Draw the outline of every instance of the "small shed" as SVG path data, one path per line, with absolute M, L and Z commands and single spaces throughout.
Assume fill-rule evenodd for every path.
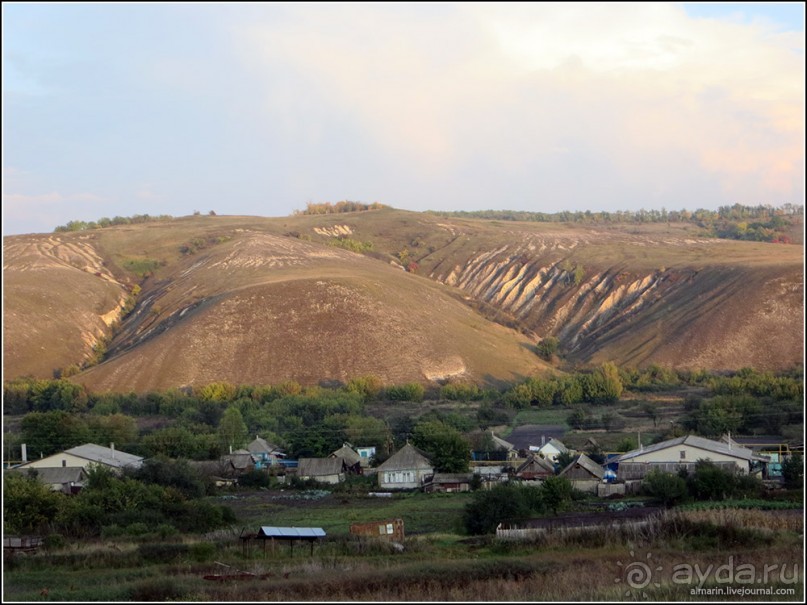
M 299 541 L 308 542 L 311 547 L 311 554 L 313 555 L 314 544 L 318 541 L 326 537 L 325 529 L 313 527 L 291 527 L 261 526 L 256 534 L 245 534 L 243 531 L 240 537 L 244 546 L 245 550 L 248 550 L 250 542 L 254 540 L 262 540 L 264 555 L 266 552 L 266 543 L 269 541 L 274 552 L 276 541 L 289 543 L 290 551 L 290 555 L 293 556 L 293 546 L 295 541 Z
M 349 531 L 351 535 L 373 538 L 379 539 L 383 541 L 397 542 L 401 543 L 404 539 L 404 523 L 402 519 L 397 518 L 385 520 L 351 524 Z
M 471 481 L 474 473 L 436 473 L 432 476 L 431 480 L 424 484 L 424 492 L 446 492 L 450 493 L 457 492 L 465 492 L 470 491 Z

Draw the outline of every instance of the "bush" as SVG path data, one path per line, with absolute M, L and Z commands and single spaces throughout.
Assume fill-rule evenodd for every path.
M 657 500 L 666 507 L 676 504 L 686 499 L 688 495 L 687 482 L 681 477 L 655 469 L 647 474 L 642 482 L 642 488 L 645 493 Z
M 208 561 L 214 557 L 217 550 L 215 544 L 208 542 L 200 542 L 189 545 L 189 554 L 195 561 L 200 563 Z
M 504 520 L 526 518 L 545 509 L 540 490 L 531 486 L 527 487 L 509 483 L 496 486 L 488 491 L 479 491 L 474 493 L 473 500 L 466 505 L 463 515 L 463 523 L 466 530 L 469 534 L 475 535 L 495 533 L 497 525 Z
M 393 401 L 401 401 L 422 402 L 425 395 L 425 389 L 420 383 L 409 383 L 407 384 L 390 386 L 386 389 L 385 394 L 387 399 Z
M 457 401 L 471 401 L 480 399 L 483 393 L 476 384 L 466 383 L 449 383 L 440 388 L 440 394 L 441 398 Z

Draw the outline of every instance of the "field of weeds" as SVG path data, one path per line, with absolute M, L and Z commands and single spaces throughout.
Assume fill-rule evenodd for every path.
M 425 533 L 407 536 L 401 549 L 389 544 L 337 533 L 310 547 L 306 544 L 263 549 L 259 543 L 245 549 L 235 528 L 203 536 L 181 538 L 171 541 L 101 541 L 71 544 L 5 559 L 3 601 L 285 601 L 520 601 L 699 600 L 750 601 L 803 601 L 803 511 L 710 510 L 665 512 L 641 529 L 602 528 L 576 532 L 554 532 L 531 540 L 503 541 L 491 536 L 469 538 L 455 533 Z M 342 504 L 331 504 L 329 514 L 336 515 Z

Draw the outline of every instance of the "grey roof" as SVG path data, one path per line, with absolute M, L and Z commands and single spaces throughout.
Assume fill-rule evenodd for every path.
M 768 461 L 767 457 L 755 455 L 751 449 L 708 439 L 693 435 L 687 435 L 662 442 L 628 452 L 619 457 L 618 462 L 629 460 L 645 454 L 683 445 L 687 445 L 693 447 L 709 452 L 722 454 L 748 461 L 752 460 Z
M 527 460 L 520 465 L 516 470 L 516 473 L 522 473 L 538 466 L 541 470 L 554 473 L 554 465 L 548 460 L 540 456 L 530 455 Z
M 513 444 L 497 436 L 491 430 L 491 437 L 494 442 L 499 449 L 504 449 L 508 451 L 515 449 Z
M 137 468 L 142 465 L 143 457 L 131 454 L 118 450 L 90 443 L 67 449 L 64 453 L 83 458 L 98 463 L 117 468 L 122 468 L 127 466 L 131 466 Z
M 296 527 L 284 527 L 262 526 L 259 531 L 258 535 L 262 537 L 293 538 L 315 538 L 324 537 L 326 533 L 323 528 L 305 527 L 298 528 Z
M 576 466 L 574 465 L 579 465 L 591 474 L 602 480 L 604 475 L 604 471 L 603 467 L 594 461 L 585 454 L 581 453 L 568 465 L 558 474 L 562 476 Z
M 361 462 L 362 458 L 349 444 L 345 443 L 342 447 L 330 454 L 329 456 L 343 459 L 350 466 Z
M 564 444 L 559 440 L 554 438 L 550 438 L 545 444 L 541 446 L 541 449 L 549 445 L 551 445 L 561 453 L 566 453 L 569 451 Z
M 230 454 L 227 454 L 221 457 L 221 460 L 232 464 L 233 468 L 240 470 L 247 469 L 254 465 L 252 454 L 245 450 L 238 450 Z
M 278 447 L 269 443 L 264 439 L 256 436 L 256 439 L 246 446 L 246 450 L 253 454 L 274 453 L 279 453 L 280 451 Z
M 340 458 L 299 458 L 297 474 L 299 477 L 310 476 L 314 477 L 318 476 L 337 475 L 343 472 L 343 467 L 344 461 Z
M 41 483 L 48 485 L 62 485 L 70 483 L 80 483 L 86 480 L 87 476 L 85 469 L 80 467 L 43 467 L 39 468 L 33 467 L 27 467 L 12 469 L 8 472 L 13 472 L 22 475 L 27 475 L 34 472 L 36 477 Z
M 411 444 L 408 443 L 399 450 L 378 467 L 379 471 L 414 470 L 433 470 L 433 465 L 424 452 L 421 451 Z

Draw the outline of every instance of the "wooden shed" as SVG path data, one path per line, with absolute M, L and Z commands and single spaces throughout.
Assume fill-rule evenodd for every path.
M 404 521 L 398 518 L 385 520 L 351 524 L 349 531 L 353 535 L 378 539 L 383 541 L 398 542 L 403 542 L 404 538 Z

